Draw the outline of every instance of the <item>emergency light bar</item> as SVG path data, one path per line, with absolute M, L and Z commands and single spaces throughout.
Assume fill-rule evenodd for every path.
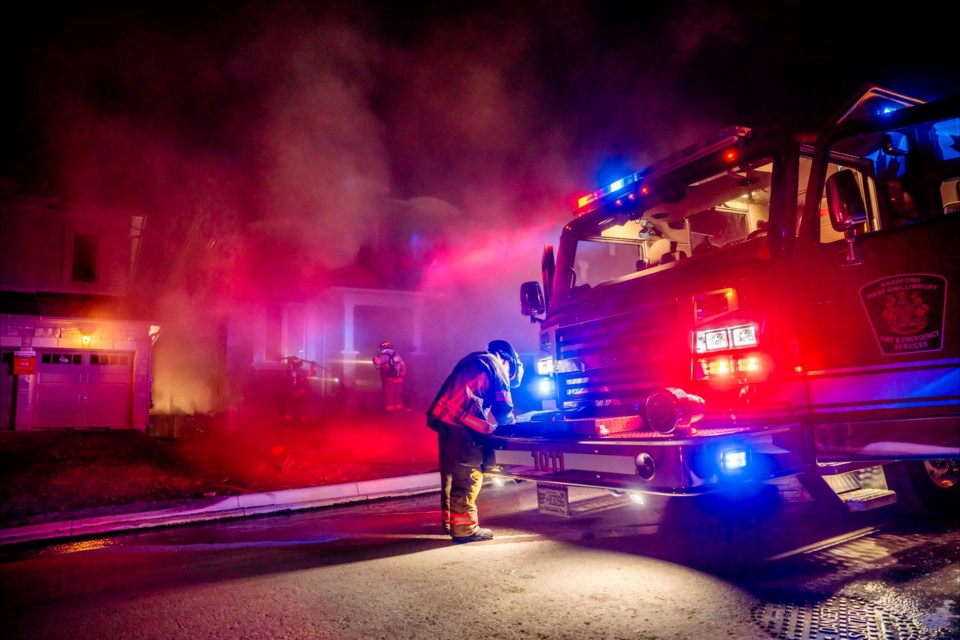
M 577 209 L 579 210 L 592 203 L 620 190 L 629 185 L 638 182 L 641 178 L 641 172 L 636 172 L 614 182 L 607 186 L 593 192 L 578 199 Z
M 731 163 L 739 160 L 739 152 L 732 147 L 750 135 L 752 131 L 749 127 L 733 126 L 720 131 L 715 139 L 704 143 L 693 145 L 669 156 L 644 169 L 628 175 L 606 186 L 578 199 L 574 215 L 581 216 L 596 208 L 599 201 L 645 179 L 670 172 L 681 166 L 690 164 L 700 159 L 722 151 L 724 162 Z M 646 186 L 639 189 L 641 195 L 648 195 L 649 190 Z
M 837 121 L 837 124 L 853 118 L 863 117 L 867 115 L 887 115 L 906 107 L 924 104 L 924 101 L 878 87 L 873 87 L 858 99 L 853 105 L 849 107 Z

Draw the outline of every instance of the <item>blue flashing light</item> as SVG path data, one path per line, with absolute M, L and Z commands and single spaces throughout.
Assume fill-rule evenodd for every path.
M 629 185 L 638 182 L 641 177 L 641 171 L 636 173 L 626 176 L 612 183 L 601 189 L 597 190 L 592 193 L 578 199 L 578 209 L 582 209 L 587 206 L 609 195 L 617 192 Z
M 747 452 L 743 449 L 731 449 L 721 452 L 721 466 L 723 470 L 727 472 L 734 471 L 747 467 Z
M 537 382 L 536 389 L 536 393 L 541 399 L 546 398 L 551 398 L 554 394 L 554 382 L 552 378 L 548 377 L 544 377 Z

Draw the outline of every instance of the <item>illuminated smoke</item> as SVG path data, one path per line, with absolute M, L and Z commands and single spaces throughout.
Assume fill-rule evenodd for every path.
M 386 253 L 406 251 L 430 258 L 415 283 L 424 292 L 444 292 L 451 312 L 430 331 L 455 332 L 452 350 L 472 351 L 496 336 L 533 343 L 534 335 L 516 303 L 519 281 L 538 277 L 539 252 L 566 212 L 546 226 L 538 221 L 558 213 L 557 193 L 569 194 L 566 137 L 544 123 L 529 94 L 510 81 L 515 62 L 529 43 L 526 34 L 513 29 L 506 46 L 469 36 L 469 26 L 434 30 L 407 48 L 376 42 L 349 21 L 273 13 L 234 35 L 227 48 L 197 32 L 179 36 L 124 17 L 97 26 L 112 35 L 97 42 L 84 59 L 50 49 L 46 59 L 70 78 L 45 84 L 60 106 L 50 117 L 49 144 L 58 163 L 60 187 L 73 199 L 135 206 L 148 212 L 147 242 L 140 275 L 153 292 L 161 331 L 153 393 L 159 410 L 206 411 L 212 406 L 217 371 L 212 368 L 224 318 L 246 305 L 304 297 L 322 288 L 330 274 L 353 265 L 364 246 Z
M 137 290 L 156 305 L 166 354 L 158 358 L 157 401 L 192 411 L 208 406 L 213 384 L 204 366 L 226 315 L 267 302 L 308 297 L 345 272 L 365 283 L 377 277 L 361 260 L 365 252 L 415 256 L 425 266 L 407 285 L 447 296 L 449 314 L 427 329 L 448 336 L 446 361 L 497 336 L 513 340 L 523 351 L 536 348 L 536 330 L 519 314 L 518 283 L 539 278 L 540 251 L 555 240 L 575 197 L 598 186 L 593 179 L 604 160 L 615 155 L 634 168 L 731 123 L 730 112 L 747 121 L 775 114 L 778 125 L 804 118 L 815 125 L 836 106 L 832 101 L 819 112 L 794 103 L 802 91 L 782 91 L 783 81 L 825 92 L 826 64 L 799 64 L 788 57 L 793 51 L 833 57 L 833 49 L 802 41 L 803 3 L 778 4 L 773 15 L 758 8 L 697 0 L 664 7 L 647 4 L 630 20 L 613 8 L 583 1 L 463 5 L 289 2 L 214 3 L 183 9 L 175 4 L 134 9 L 76 7 L 53 17 L 41 8 L 24 33 L 43 33 L 19 52 L 29 79 L 23 112 L 43 129 L 44 186 L 72 201 L 130 208 L 149 215 Z M 854 34 L 837 26 L 849 51 Z M 839 76 L 853 89 L 861 79 Z M 818 22 L 817 33 L 832 27 L 832 21 Z M 867 38 L 876 29 L 858 28 Z

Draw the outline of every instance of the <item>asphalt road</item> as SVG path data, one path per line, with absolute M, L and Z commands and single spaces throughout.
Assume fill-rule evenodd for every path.
M 5 638 L 439 638 L 737 638 L 884 638 L 946 639 L 960 637 L 957 602 L 960 536 L 957 520 L 910 523 L 893 518 L 892 510 L 848 514 L 826 510 L 790 480 L 751 498 L 705 502 L 653 499 L 640 506 L 602 492 L 572 491 L 572 517 L 538 514 L 533 484 L 486 486 L 480 498 L 482 523 L 497 533 L 491 542 L 455 546 L 440 534 L 436 494 L 276 516 L 201 524 L 53 545 L 9 548 L 0 553 L 1 612 Z

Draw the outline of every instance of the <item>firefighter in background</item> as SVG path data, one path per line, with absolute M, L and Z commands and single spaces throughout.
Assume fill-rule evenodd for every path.
M 288 422 L 306 422 L 309 391 L 309 384 L 308 377 L 316 377 L 316 363 L 309 361 L 309 369 L 304 368 L 305 361 L 297 357 L 286 357 L 289 388 L 284 415 L 284 420 Z
M 382 383 L 382 391 L 385 409 L 391 411 L 403 409 L 403 381 L 406 374 L 406 369 L 404 361 L 389 341 L 382 341 L 380 345 L 378 354 L 372 358 L 372 362 L 379 372 Z
M 437 432 L 441 481 L 441 516 L 444 532 L 452 536 L 454 544 L 493 539 L 492 530 L 479 527 L 476 501 L 482 487 L 484 448 L 489 435 L 499 426 L 517 422 L 510 389 L 520 387 L 523 369 L 519 356 L 511 344 L 503 340 L 490 341 L 487 351 L 469 353 L 459 361 L 444 382 L 427 412 L 427 426 Z

